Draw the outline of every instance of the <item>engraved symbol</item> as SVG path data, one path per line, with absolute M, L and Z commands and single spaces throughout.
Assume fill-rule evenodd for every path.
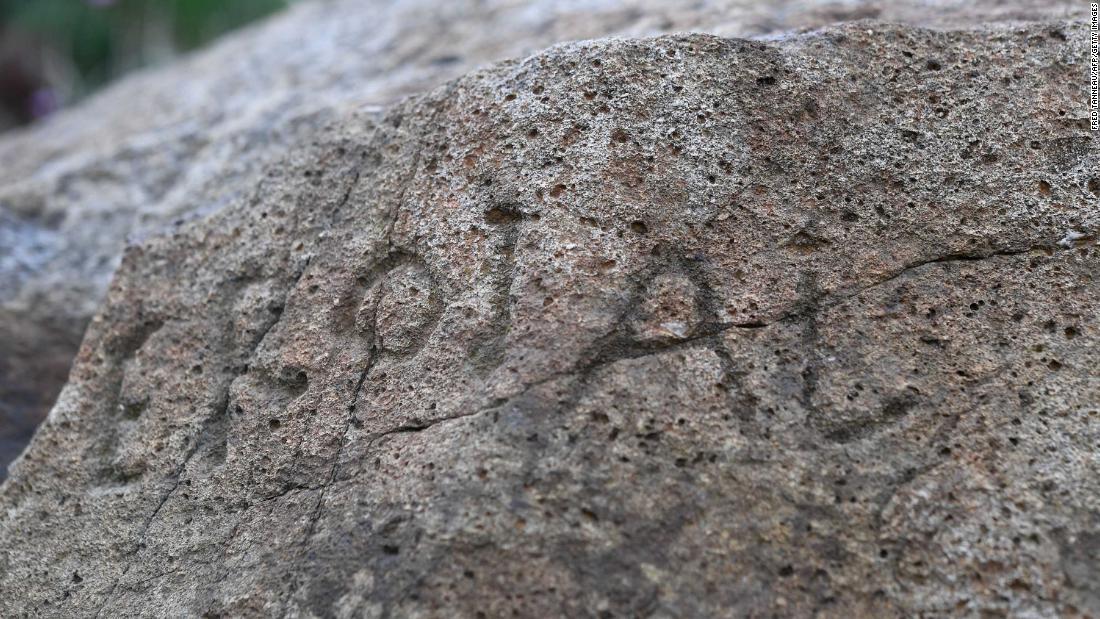
M 404 357 L 413 355 L 423 348 L 442 314 L 443 304 L 439 288 L 430 271 L 421 259 L 411 254 L 400 252 L 389 255 L 374 271 L 379 274 L 372 278 L 355 317 L 355 330 L 366 338 L 373 338 L 377 350 Z

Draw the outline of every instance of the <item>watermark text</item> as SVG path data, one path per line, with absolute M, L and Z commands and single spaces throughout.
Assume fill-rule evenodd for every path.
M 1090 6 L 1090 126 L 1093 131 L 1100 131 L 1100 3 L 1092 2 Z

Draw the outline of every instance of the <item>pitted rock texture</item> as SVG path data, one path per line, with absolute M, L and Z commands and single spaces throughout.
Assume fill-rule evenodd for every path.
M 1097 376 L 1100 149 L 1087 127 L 1084 25 L 1065 22 L 969 32 L 943 32 L 867 23 L 763 42 L 694 35 L 570 44 L 470 75 L 385 110 L 348 112 L 267 172 L 248 199 L 128 249 L 57 404 L 0 493 L 0 614 L 66 616 L 375 616 L 1094 616 L 1100 613 L 1100 457 L 1100 380 Z
M 758 2 L 751 0 L 633 0 L 629 2 L 583 2 L 490 0 L 315 0 L 297 3 L 287 13 L 165 69 L 137 74 L 48 123 L 0 138 L 0 477 L 54 401 L 87 323 L 99 305 L 128 235 L 140 238 L 187 219 L 217 211 L 244 198 L 265 169 L 343 110 L 391 103 L 402 96 L 425 91 L 491 61 L 528 55 L 557 42 L 617 35 L 637 37 L 692 29 L 727 36 L 764 36 L 864 17 L 938 27 L 1035 19 L 1065 19 L 1083 14 L 1079 1 L 957 0 Z

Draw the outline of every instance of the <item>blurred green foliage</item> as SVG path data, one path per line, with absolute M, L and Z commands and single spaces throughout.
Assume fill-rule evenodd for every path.
M 30 37 L 68 61 L 74 82 L 68 85 L 70 96 L 78 97 L 130 69 L 166 60 L 177 54 L 197 47 L 224 32 L 283 8 L 289 0 L 0 0 L 0 24 L 6 32 Z

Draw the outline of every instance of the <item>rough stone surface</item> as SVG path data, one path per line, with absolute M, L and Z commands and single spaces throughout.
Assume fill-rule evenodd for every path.
M 527 55 L 560 41 L 618 35 L 635 37 L 677 31 L 699 30 L 724 36 L 762 36 L 839 21 L 867 18 L 937 27 L 1044 18 L 1079 17 L 1083 9 L 1077 1 L 997 0 L 756 2 L 748 0 L 634 0 L 627 2 L 438 0 L 329 0 L 299 3 L 290 12 L 171 67 L 131 77 L 75 110 L 38 127 L 0 138 L 0 475 L 55 399 L 84 330 L 118 262 L 127 235 L 144 236 L 182 218 L 213 212 L 242 199 L 268 166 L 344 108 L 388 104 L 405 95 L 421 92 L 491 61 Z
M 1100 148 L 1088 129 L 1083 24 L 1057 23 L 951 32 L 864 23 L 762 42 L 697 35 L 574 43 L 486 69 L 385 109 L 346 111 L 268 170 L 245 199 L 129 248 L 81 347 L 59 401 L 0 491 L 0 614 L 275 616 L 1075 616 L 1100 614 L 1099 302 Z

